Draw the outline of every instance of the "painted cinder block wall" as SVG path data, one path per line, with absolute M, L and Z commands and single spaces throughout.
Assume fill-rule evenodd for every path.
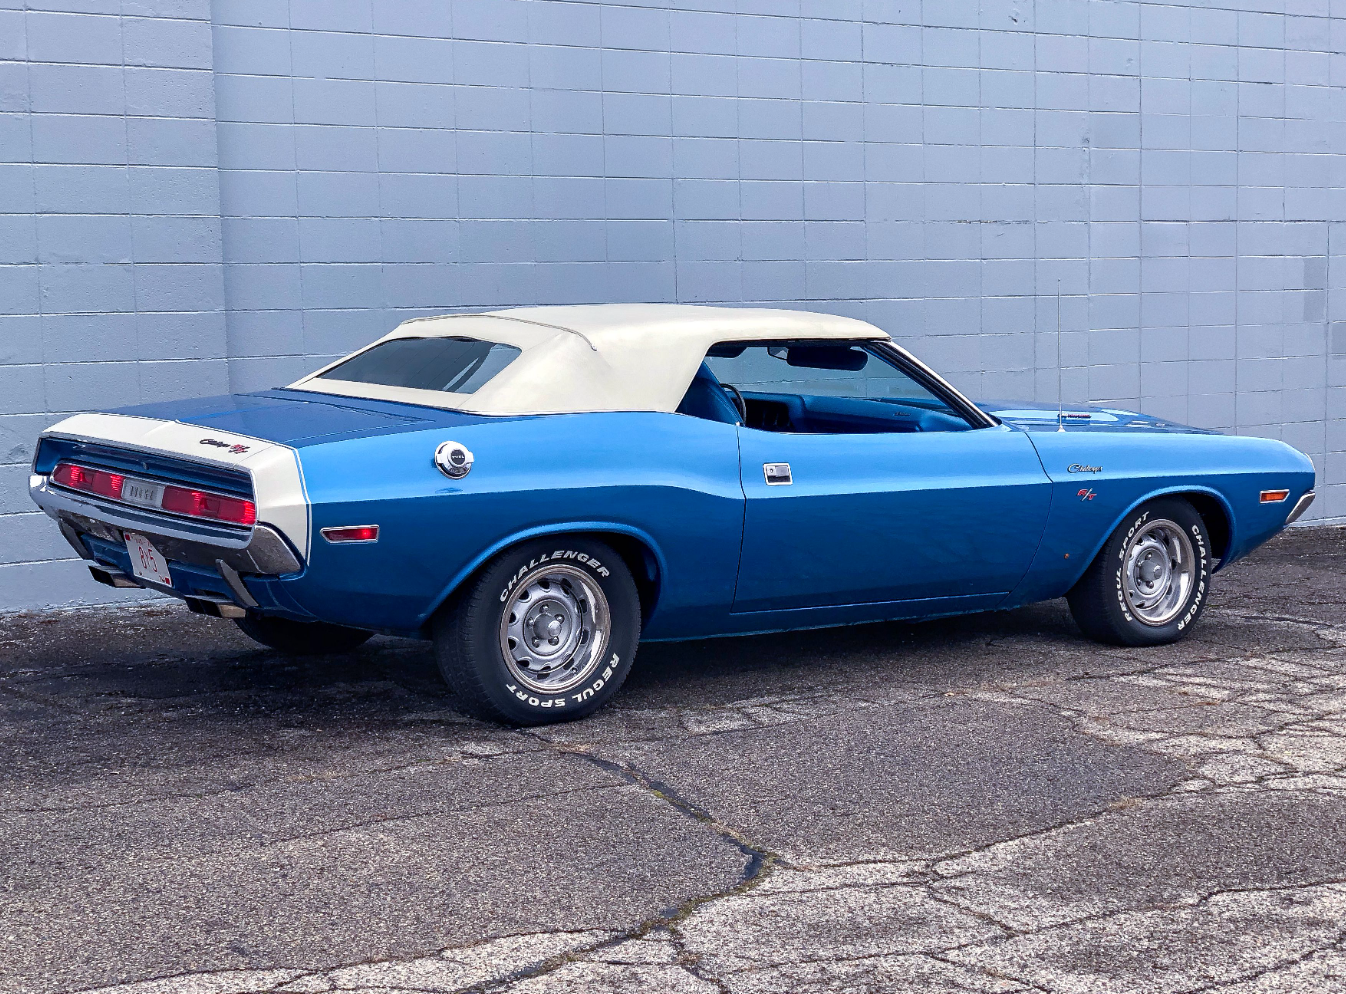
M 1116 403 L 1200 425 L 1283 438 L 1313 455 L 1321 480 L 1315 519 L 1346 518 L 1346 226 L 1343 179 L 1346 0 L 1232 0 L 1155 3 L 1100 0 L 700 0 L 609 3 L 516 0 L 0 0 L 0 610 L 102 598 L 25 495 L 34 435 L 64 412 L 282 384 L 417 313 L 523 304 L 628 300 L 770 304 L 855 314 L 891 331 L 977 398 L 1057 396 L 1056 291 L 1060 294 L 1065 399 Z

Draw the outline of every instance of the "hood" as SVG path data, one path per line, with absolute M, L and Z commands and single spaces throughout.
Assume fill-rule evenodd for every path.
M 385 402 L 330 398 L 322 395 L 291 390 L 274 390 L 141 405 L 119 409 L 111 413 L 164 420 L 256 438 L 294 447 L 374 435 L 476 423 L 486 419 L 481 416 Z
M 1057 405 L 1031 401 L 985 401 L 977 403 L 978 407 L 1006 423 L 1027 431 L 1055 431 L 1060 423 L 1067 431 L 1088 430 L 1116 431 L 1121 430 L 1138 430 L 1201 434 L 1218 434 L 1210 430 L 1197 428 L 1133 411 L 1080 404 L 1066 404 L 1059 411 Z

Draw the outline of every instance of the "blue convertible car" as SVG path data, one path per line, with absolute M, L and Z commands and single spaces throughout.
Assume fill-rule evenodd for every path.
M 1065 595 L 1084 634 L 1113 644 L 1150 645 L 1181 638 L 1204 609 L 1212 572 L 1244 555 L 1301 515 L 1313 497 L 1314 470 L 1305 455 L 1278 441 L 1205 432 L 1119 409 L 974 404 L 872 325 L 846 318 L 788 311 L 649 305 L 530 308 L 417 319 L 284 389 L 72 416 L 41 435 L 30 490 L 101 583 L 144 587 L 181 597 L 195 611 L 233 619 L 255 640 L 289 653 L 346 651 L 378 632 L 433 639 L 441 669 L 467 709 L 485 718 L 526 725 L 587 715 L 612 698 L 628 674 L 639 643 L 1002 609 Z

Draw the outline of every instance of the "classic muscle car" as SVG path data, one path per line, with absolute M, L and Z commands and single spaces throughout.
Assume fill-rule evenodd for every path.
M 432 639 L 441 670 L 467 710 L 488 719 L 526 725 L 588 715 L 613 697 L 631 669 L 639 641 L 688 639 L 1005 609 L 1063 595 L 1087 637 L 1137 647 L 1173 641 L 1190 630 L 1207 602 L 1212 575 L 1295 521 L 1313 499 L 1314 470 L 1305 455 L 1278 441 L 1198 430 L 1134 412 L 1085 406 L 975 404 L 874 326 L 851 318 L 778 310 L 649 305 L 537 307 L 416 319 L 283 389 L 71 416 L 41 434 L 30 489 L 99 582 L 179 596 L 193 611 L 233 619 L 251 638 L 288 654 L 350 651 L 376 632 Z

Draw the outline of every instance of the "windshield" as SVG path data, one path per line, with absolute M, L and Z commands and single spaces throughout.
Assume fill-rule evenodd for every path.
M 520 354 L 521 350 L 514 346 L 460 337 L 395 338 L 380 343 L 324 372 L 318 378 L 470 395 L 488 382 Z
M 720 344 L 710 350 L 705 362 L 720 381 L 731 383 L 743 391 L 857 398 L 914 406 L 953 413 L 945 402 L 909 375 L 869 349 L 866 343 L 814 343 L 788 344 Z

